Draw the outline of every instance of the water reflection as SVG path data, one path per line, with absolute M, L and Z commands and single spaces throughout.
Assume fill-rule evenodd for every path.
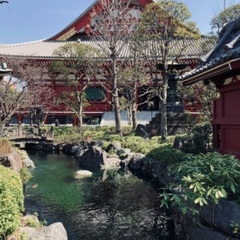
M 55 154 L 43 155 L 37 155 L 29 153 L 37 168 L 32 173 L 34 176 L 28 184 L 26 190 L 26 199 L 30 199 L 42 208 L 39 212 L 41 219 L 46 220 L 49 224 L 58 221 L 62 222 L 67 230 L 68 234 L 69 240 L 129 240 L 133 239 L 150 240 L 160 239 L 165 240 L 171 240 L 176 239 L 169 219 L 165 212 L 161 212 L 158 195 L 150 184 L 137 178 L 130 173 L 126 172 L 107 170 L 95 174 L 92 178 L 81 180 L 75 180 L 71 177 L 77 169 L 77 167 L 74 159 L 68 156 Z M 31 212 L 31 207 L 27 206 L 29 212 Z M 34 185 L 38 187 L 33 188 Z

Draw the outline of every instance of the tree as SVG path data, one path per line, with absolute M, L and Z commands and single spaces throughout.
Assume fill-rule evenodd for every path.
M 219 97 L 219 93 L 216 88 L 215 84 L 209 81 L 204 81 L 206 82 L 199 82 L 192 85 L 186 86 L 182 86 L 181 82 L 178 83 L 178 94 L 182 96 L 184 96 L 184 100 L 186 104 L 194 106 L 199 105 L 199 107 L 198 111 L 202 113 L 203 120 L 211 122 L 213 119 L 213 101 Z
M 49 108 L 53 103 L 53 92 L 49 87 L 47 82 L 43 78 L 43 67 L 35 66 L 34 63 L 30 64 L 27 59 L 5 58 L 1 60 L 6 63 L 12 70 L 11 74 L 9 76 L 5 76 L 0 82 L 0 135 L 4 135 L 4 128 L 6 124 L 8 124 L 12 117 L 17 111 L 23 114 L 29 114 L 33 108 L 37 107 L 44 109 Z
M 194 23 L 189 21 L 190 13 L 186 6 L 183 3 L 172 0 L 161 0 L 147 5 L 143 12 L 140 23 L 137 29 L 136 41 L 138 41 L 138 51 L 141 52 L 149 67 L 149 71 L 152 76 L 152 83 L 156 88 L 160 104 L 161 124 L 160 122 L 161 135 L 163 142 L 166 138 L 167 134 L 167 94 L 169 78 L 175 74 L 174 64 L 183 54 L 189 44 L 193 44 L 188 40 L 200 37 Z
M 101 48 L 105 55 L 105 70 L 103 74 L 107 78 L 103 81 L 107 81 L 111 87 L 110 92 L 112 96 L 115 116 L 115 124 L 116 132 L 122 135 L 121 117 L 120 113 L 119 90 L 121 84 L 120 79 L 118 75 L 122 68 L 124 61 L 121 54 L 124 47 L 129 43 L 130 37 L 133 33 L 137 22 L 138 22 L 139 14 L 138 16 L 139 11 L 135 7 L 137 6 L 131 5 L 131 0 L 120 1 L 118 0 L 100 0 L 94 9 L 91 15 L 91 27 L 89 29 L 89 34 L 96 44 Z
M 140 105 L 147 103 L 150 98 L 153 97 L 155 92 L 151 86 L 148 86 L 149 76 L 147 69 L 145 65 L 145 61 L 144 61 L 136 56 L 134 56 L 132 60 L 126 61 L 123 69 L 118 73 L 119 82 L 121 82 L 120 93 L 124 97 L 125 101 L 124 106 L 128 113 L 129 121 L 130 125 L 132 125 L 133 132 L 137 126 L 137 110 Z M 138 91 L 140 87 L 144 87 L 144 92 L 140 92 Z M 138 99 L 142 99 L 145 95 L 145 101 L 138 101 Z
M 60 58 L 59 60 L 54 62 L 50 67 L 50 71 L 57 80 L 63 81 L 62 88 L 63 88 L 61 93 L 58 97 L 58 102 L 66 107 L 71 111 L 77 116 L 78 122 L 79 131 L 82 132 L 83 118 L 83 108 L 87 103 L 85 91 L 89 84 L 91 79 L 92 81 L 95 75 L 96 75 L 98 70 L 96 58 L 101 56 L 99 49 L 98 49 L 89 45 L 75 42 L 77 43 L 68 43 L 60 47 L 54 51 L 54 55 Z
M 227 8 L 218 14 L 212 19 L 210 24 L 212 27 L 212 29 L 216 29 L 218 33 L 222 29 L 225 24 L 233 20 L 234 20 L 240 16 L 240 4 L 235 4 L 237 5 L 233 5 Z

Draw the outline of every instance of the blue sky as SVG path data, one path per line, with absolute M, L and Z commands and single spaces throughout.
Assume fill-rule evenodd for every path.
M 69 24 L 91 5 L 96 0 L 8 0 L 9 4 L 0 4 L 0 43 L 15 43 L 28 42 L 52 37 Z M 187 5 L 192 15 L 192 21 L 196 22 L 202 34 L 206 34 L 210 32 L 211 29 L 209 24 L 213 16 L 223 10 L 224 0 L 180 0 Z M 237 0 L 226 0 L 226 5 L 237 3 Z

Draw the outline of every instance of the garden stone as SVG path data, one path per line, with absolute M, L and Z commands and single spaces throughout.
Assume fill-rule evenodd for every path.
M 130 170 L 134 170 L 141 171 L 143 166 L 143 160 L 145 157 L 145 155 L 141 153 L 134 153 L 132 157 L 129 162 L 128 167 Z
M 92 172 L 85 170 L 80 170 L 78 171 L 73 174 L 74 179 L 82 179 L 91 177 L 93 174 Z
M 24 167 L 29 168 L 35 168 L 35 164 L 34 163 L 29 157 L 26 157 L 22 160 Z
M 145 125 L 141 124 L 138 124 L 135 131 L 135 136 L 139 136 L 144 138 L 148 138 L 146 139 L 150 138 L 149 130 L 148 129 Z
M 112 142 L 114 143 L 110 143 L 106 148 L 106 152 L 115 151 L 119 150 L 120 148 L 121 150 L 121 143 L 119 142 Z
M 106 152 L 102 150 L 102 149 L 98 147 L 92 146 L 93 147 L 89 147 L 81 156 L 76 157 L 77 160 L 79 165 L 79 168 L 83 168 L 94 171 L 100 170 L 104 164 L 104 162 L 107 156 L 106 157 Z
M 0 164 L 1 164 L 6 167 L 10 167 L 11 169 L 17 171 L 18 173 L 22 169 L 23 165 L 21 157 L 14 149 L 11 153 L 3 155 L 0 156 Z
M 121 161 L 118 156 L 114 157 L 108 157 L 104 160 L 104 164 L 102 165 L 102 169 L 106 169 L 119 168 L 120 166 L 120 161 Z
M 189 234 L 187 240 L 227 240 L 227 238 L 221 234 L 220 233 L 208 230 L 206 230 L 198 228 L 192 228 L 191 230 L 190 228 Z
M 235 224 L 239 226 L 240 226 L 240 205 L 234 202 L 225 200 L 221 200 L 216 204 L 208 204 L 210 205 L 204 207 L 201 216 L 209 225 L 217 227 L 217 228 L 226 233 L 233 236 L 233 227 L 230 225 Z M 240 234 L 238 230 L 238 232 L 237 237 L 240 238 Z
M 131 150 L 130 149 L 126 149 L 120 148 L 122 149 L 117 150 L 117 155 L 122 159 L 129 157 L 128 156 L 131 152 Z
M 68 239 L 66 230 L 64 227 L 62 223 L 58 222 L 56 223 L 54 223 L 48 226 L 45 226 L 41 228 L 35 229 L 37 228 L 28 227 L 24 227 L 20 228 L 20 233 L 25 233 L 26 237 L 25 239 L 28 240 L 66 240 Z

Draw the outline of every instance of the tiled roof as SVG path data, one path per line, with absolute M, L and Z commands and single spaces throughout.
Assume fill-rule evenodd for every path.
M 40 40 L 38 41 L 29 42 L 14 44 L 0 44 L 0 55 L 5 56 L 11 56 L 30 57 L 41 57 L 47 57 L 45 58 L 53 57 L 53 51 L 59 47 L 65 44 L 67 42 L 50 41 Z
M 219 66 L 220 68 L 223 64 L 235 59 L 240 58 L 240 18 L 237 19 L 230 22 L 224 26 L 219 35 L 218 41 L 215 47 L 206 55 L 202 59 L 202 64 L 198 66 L 194 69 L 180 77 L 183 81 L 183 85 L 187 85 L 201 80 L 201 76 L 205 73 Z
M 88 13 L 89 10 L 90 12 L 91 7 L 92 9 L 94 5 L 95 6 L 98 1 L 99 0 L 94 1 L 83 13 L 82 13 L 68 25 L 58 33 L 56 34 L 50 38 L 49 38 L 50 40 L 55 38 L 57 36 L 61 34 L 65 31 L 72 26 L 80 19 L 86 14 Z
M 52 58 L 54 57 L 53 53 L 55 49 L 69 42 L 66 41 L 58 41 L 40 40 L 38 41 L 21 43 L 17 44 L 0 44 L 0 56 L 15 56 L 19 57 L 38 58 Z M 206 38 L 204 37 L 197 40 L 187 40 L 185 49 L 181 57 L 194 58 L 199 58 L 202 54 L 203 51 L 202 46 L 206 42 Z M 132 56 L 130 50 L 129 45 L 125 44 L 120 53 L 120 58 L 128 58 Z M 107 42 L 98 42 L 89 40 L 87 41 L 82 41 L 81 43 L 97 47 L 102 46 L 107 46 Z M 180 49 L 181 45 L 180 41 L 174 41 L 171 49 L 173 53 L 177 53 Z M 145 44 L 146 48 L 145 51 L 147 56 L 148 52 L 147 48 L 153 44 L 149 42 L 149 44 Z M 155 45 L 159 45 L 156 42 Z M 160 57 L 160 50 L 159 55 Z

